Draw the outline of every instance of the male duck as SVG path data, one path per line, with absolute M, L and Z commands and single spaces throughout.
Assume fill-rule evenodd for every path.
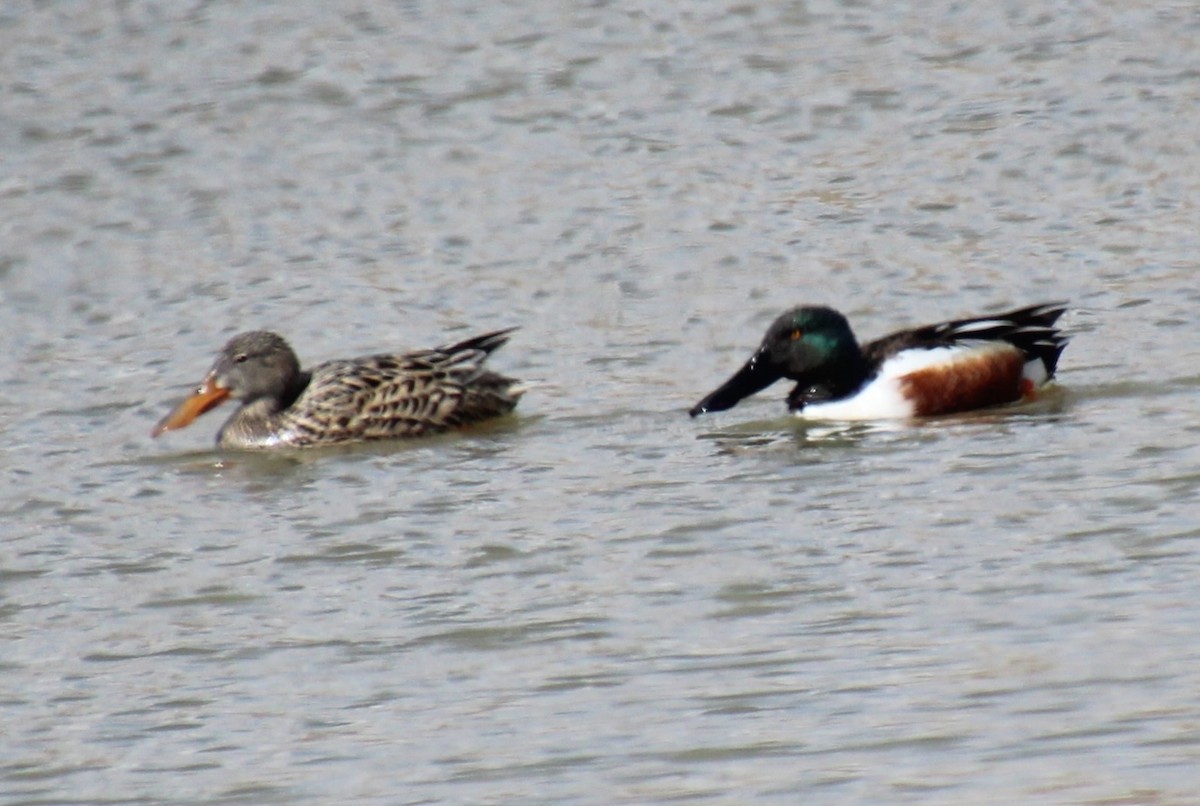
M 290 345 L 278 334 L 258 330 L 234 336 L 224 347 L 197 390 L 155 426 L 152 436 L 184 427 L 230 397 L 242 403 L 217 433 L 218 446 L 238 448 L 307 447 L 369 440 L 416 437 L 462 427 L 511 412 L 524 391 L 515 380 L 483 368 L 488 355 L 507 342 L 511 329 L 488 333 L 436 349 L 329 361 L 303 372 Z
M 817 419 L 850 420 L 909 418 L 958 412 L 1021 400 L 1050 379 L 1068 340 L 1054 325 L 1065 310 L 1065 303 L 1046 303 L 995 315 L 955 320 L 897 332 L 860 347 L 844 315 L 827 307 L 797 307 L 783 314 L 769 328 L 759 349 L 735 375 L 690 409 L 691 416 L 728 409 L 783 377 L 797 383 L 786 399 L 790 410 L 799 416 Z

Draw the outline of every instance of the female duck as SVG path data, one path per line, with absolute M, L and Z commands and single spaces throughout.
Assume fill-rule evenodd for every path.
M 329 361 L 303 371 L 292 348 L 281 336 L 264 330 L 238 334 L 225 345 L 197 390 L 155 426 L 152 436 L 184 427 L 230 398 L 242 403 L 218 432 L 217 445 L 234 448 L 306 447 L 370 440 L 416 437 L 462 427 L 511 412 L 524 391 L 515 380 L 486 369 L 483 365 L 490 354 L 505 343 L 513 329 L 492 332 L 436 349 Z

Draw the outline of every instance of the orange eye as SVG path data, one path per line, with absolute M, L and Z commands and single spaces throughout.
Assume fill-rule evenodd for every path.
M 799 339 L 803 337 L 804 332 L 801 328 L 797 328 L 792 330 L 789 336 L 790 340 L 794 341 Z

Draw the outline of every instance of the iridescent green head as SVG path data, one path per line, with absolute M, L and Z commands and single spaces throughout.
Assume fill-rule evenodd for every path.
M 805 306 L 791 309 L 777 318 L 768 329 L 760 347 L 741 369 L 724 384 L 700 401 L 690 412 L 691 416 L 731 408 L 742 399 L 763 389 L 781 378 L 787 378 L 802 384 L 821 384 L 835 381 L 841 374 L 858 372 L 862 360 L 861 351 L 845 317 L 831 308 L 818 306 Z

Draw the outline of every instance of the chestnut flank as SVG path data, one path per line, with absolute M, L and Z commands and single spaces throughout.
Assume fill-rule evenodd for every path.
M 1016 347 L 1005 345 L 976 351 L 967 356 L 948 363 L 912 372 L 899 378 L 903 395 L 914 404 L 914 416 L 926 416 L 959 412 L 1020 400 L 1024 391 L 1022 382 L 1025 357 Z

